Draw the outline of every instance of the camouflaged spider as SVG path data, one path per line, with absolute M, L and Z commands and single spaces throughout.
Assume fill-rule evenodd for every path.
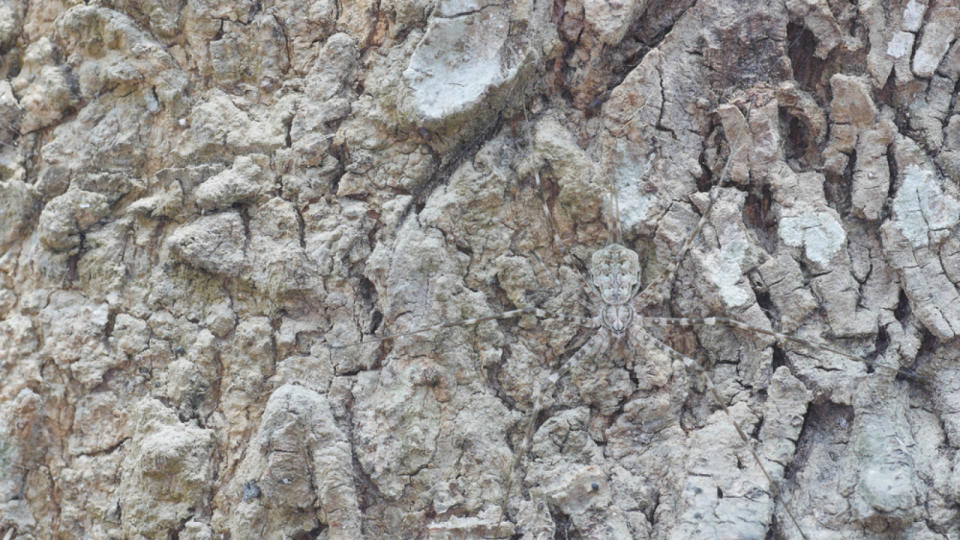
M 676 350 L 659 339 L 647 333 L 645 328 L 655 326 L 728 326 L 750 334 L 767 336 L 780 343 L 788 343 L 812 350 L 824 351 L 858 362 L 865 362 L 862 358 L 828 346 L 746 323 L 729 317 L 657 317 L 644 315 L 647 304 L 663 300 L 663 286 L 672 283 L 679 267 L 692 244 L 707 223 L 730 164 L 729 159 L 710 194 L 696 226 L 686 236 L 678 251 L 659 276 L 642 285 L 640 255 L 624 243 L 620 229 L 619 203 L 616 188 L 610 190 L 609 214 L 611 223 L 607 226 L 611 236 L 608 244 L 593 252 L 587 268 L 588 278 L 582 278 L 585 292 L 593 299 L 592 317 L 586 318 L 554 313 L 540 307 L 523 307 L 485 316 L 467 318 L 425 326 L 404 332 L 372 337 L 364 342 L 380 342 L 454 327 L 471 326 L 488 321 L 531 315 L 538 319 L 562 319 L 590 330 L 586 341 L 557 365 L 543 383 L 535 383 L 531 393 L 533 404 L 523 424 L 522 443 L 507 474 L 502 501 L 493 534 L 499 537 L 513 486 L 514 476 L 522 461 L 531 451 L 539 417 L 543 411 L 545 398 L 569 371 L 589 358 L 602 356 L 612 347 L 627 347 L 632 351 L 653 347 L 679 361 L 690 371 L 698 374 L 735 430 L 736 434 L 765 478 L 773 497 L 781 500 L 785 511 L 802 537 L 806 536 L 765 463 L 753 446 L 754 442 L 740 427 L 706 368 L 697 360 Z M 544 215 L 553 234 L 555 247 L 562 248 L 552 212 L 546 201 L 538 170 L 534 169 L 533 174 L 541 199 Z M 330 346 L 336 349 L 356 344 Z

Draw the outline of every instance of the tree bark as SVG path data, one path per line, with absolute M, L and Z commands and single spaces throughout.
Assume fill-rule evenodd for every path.
M 0 0 L 0 523 L 0 538 L 793 538 L 960 537 L 960 365 L 960 6 L 956 2 L 792 0 L 483 2 L 332 0 L 218 3 L 116 0 L 94 5 Z M 609 289 L 590 257 L 613 242 L 638 255 L 642 293 L 626 336 L 616 337 L 598 293 Z M 729 318 L 738 324 L 659 324 L 641 317 Z

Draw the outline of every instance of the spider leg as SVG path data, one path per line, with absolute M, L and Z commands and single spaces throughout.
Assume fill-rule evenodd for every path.
M 642 323 L 646 325 L 700 326 L 713 326 L 719 324 L 728 326 L 751 333 L 769 336 L 780 342 L 786 342 L 801 346 L 807 349 L 825 351 L 859 363 L 865 364 L 871 367 L 883 369 L 908 378 L 925 383 L 929 381 L 918 375 L 904 370 L 897 367 L 881 364 L 841 350 L 822 343 L 818 343 L 761 327 L 754 326 L 731 318 L 723 317 L 690 318 L 682 317 L 649 317 L 639 316 Z
M 662 341 L 644 332 L 638 332 L 634 338 L 653 345 L 672 357 L 682 362 L 686 367 L 700 374 L 703 378 L 709 391 L 729 419 L 739 437 L 751 455 L 769 484 L 774 497 L 782 502 L 785 510 L 790 519 L 799 532 L 802 538 L 809 539 L 801 527 L 788 502 L 784 497 L 779 487 L 764 465 L 758 453 L 751 445 L 751 441 L 743 431 L 730 411 L 705 367 L 698 361 L 677 351 Z
M 537 382 L 533 390 L 534 404 L 525 422 L 524 437 L 521 449 L 515 456 L 508 472 L 504 495 L 495 529 L 495 535 L 499 537 L 501 525 L 506 513 L 506 508 L 512 488 L 514 472 L 518 469 L 523 458 L 531 449 L 537 420 L 543 406 L 543 395 L 548 394 L 567 371 L 571 365 L 576 365 L 589 355 L 603 355 L 610 346 L 610 335 L 605 329 L 600 328 L 572 355 L 556 370 L 549 376 L 544 384 Z
M 409 331 L 381 336 L 372 336 L 366 340 L 343 344 L 333 344 L 329 343 L 325 346 L 330 349 L 342 349 L 369 343 L 374 342 L 382 342 L 409 336 L 426 333 L 446 328 L 461 326 L 471 326 L 493 320 L 498 320 L 507 319 L 529 314 L 532 314 L 539 318 L 546 318 L 550 316 L 546 311 L 539 308 L 531 307 L 525 307 L 507 311 L 497 314 L 480 317 L 462 319 L 419 328 Z
M 679 250 L 668 266 L 637 295 L 637 303 L 642 306 L 663 301 L 663 286 L 672 282 L 678 269 L 686 254 L 692 246 L 693 242 L 701 233 L 708 220 L 714 205 L 719 197 L 719 189 L 723 187 L 728 177 L 727 173 L 735 155 L 743 148 L 747 141 L 748 131 L 739 136 L 732 147 L 731 156 L 725 164 L 717 184 L 711 188 L 708 202 L 696 226 L 684 240 Z

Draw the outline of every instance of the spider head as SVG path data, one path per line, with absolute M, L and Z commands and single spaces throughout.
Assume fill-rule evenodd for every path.
M 632 306 L 628 305 L 618 305 L 606 304 L 601 311 L 601 321 L 604 327 L 617 339 L 621 338 L 625 335 L 635 316 L 635 312 Z

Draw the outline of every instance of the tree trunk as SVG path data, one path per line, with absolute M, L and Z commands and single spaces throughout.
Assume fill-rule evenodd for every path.
M 0 0 L 0 449 L 0 538 L 23 538 L 960 538 L 960 338 L 960 6 L 956 2 L 795 0 L 481 2 L 334 0 L 219 3 L 117 0 L 94 5 Z

